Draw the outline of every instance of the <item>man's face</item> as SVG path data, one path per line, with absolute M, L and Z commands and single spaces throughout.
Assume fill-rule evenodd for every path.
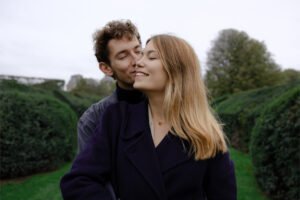
M 120 39 L 114 39 L 110 40 L 108 44 L 109 54 L 110 66 L 113 72 L 113 75 L 117 82 L 120 87 L 126 89 L 132 89 L 133 84 L 134 82 L 136 61 L 141 57 L 142 53 L 141 45 L 136 37 L 134 37 L 130 40 L 126 37 L 124 37 Z

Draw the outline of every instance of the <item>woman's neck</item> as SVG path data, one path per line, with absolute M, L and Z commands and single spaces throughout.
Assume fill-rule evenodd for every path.
M 146 95 L 148 96 L 149 104 L 153 121 L 156 121 L 158 123 L 164 123 L 166 122 L 165 117 L 163 111 L 163 106 L 164 96 L 162 95 L 156 95 L 152 94 L 154 95 Z

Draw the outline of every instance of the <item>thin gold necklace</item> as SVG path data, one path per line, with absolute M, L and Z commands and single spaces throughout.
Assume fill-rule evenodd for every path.
M 148 105 L 148 112 L 149 124 L 152 137 L 154 138 L 155 133 L 154 132 L 154 128 L 152 120 L 152 115 L 149 103 Z

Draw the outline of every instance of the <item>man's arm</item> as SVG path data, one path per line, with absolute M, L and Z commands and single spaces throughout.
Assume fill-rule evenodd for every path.
M 60 184 L 62 195 L 65 200 L 82 200 L 80 199 L 92 200 L 105 199 L 110 200 L 115 199 L 108 187 L 105 185 L 110 181 L 112 166 L 111 167 L 112 162 L 111 161 L 112 157 L 111 151 L 114 147 L 111 142 L 112 140 L 111 138 L 114 132 L 118 132 L 120 126 L 114 126 L 115 129 L 111 129 L 112 124 L 109 124 L 116 118 L 110 117 L 111 112 L 104 112 L 108 114 L 103 114 L 103 123 L 96 128 L 95 133 L 91 137 L 92 138 L 87 146 L 79 153 L 74 161 L 71 169 L 61 180 Z
M 77 125 L 78 143 L 78 153 L 80 153 L 85 147 L 93 134 L 95 133 L 96 127 L 100 125 L 102 116 L 106 108 L 110 105 L 117 102 L 117 97 L 116 93 L 113 93 L 112 95 L 94 104 L 88 108 L 80 118 Z
M 96 105 L 94 104 L 88 108 L 80 118 L 77 125 L 78 143 L 78 152 L 84 151 L 83 150 L 89 140 L 93 134 L 96 127 L 96 121 L 102 111 L 101 108 L 98 112 L 100 113 L 97 113 Z

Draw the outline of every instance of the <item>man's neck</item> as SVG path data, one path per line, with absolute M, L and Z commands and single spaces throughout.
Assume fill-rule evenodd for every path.
M 137 103 L 139 102 L 144 98 L 142 93 L 136 90 L 125 89 L 121 88 L 117 83 L 116 85 L 116 90 L 117 96 L 119 101 L 125 101 L 129 103 Z
M 134 90 L 133 85 L 132 85 L 121 83 L 117 81 L 116 83 L 117 87 L 121 88 L 123 90 Z

